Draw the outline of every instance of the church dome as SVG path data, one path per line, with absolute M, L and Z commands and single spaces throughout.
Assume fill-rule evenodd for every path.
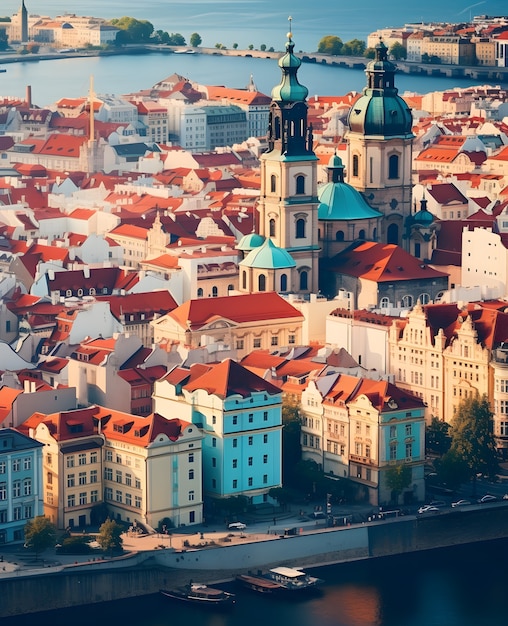
M 328 182 L 320 186 L 318 190 L 318 220 L 323 221 L 341 221 L 380 218 L 382 214 L 368 205 L 361 194 L 352 186 L 344 182 L 344 167 L 341 158 L 335 153 L 330 159 L 327 169 L 328 171 Z
M 366 72 L 368 79 L 367 87 L 363 91 L 363 95 L 353 104 L 348 117 L 348 123 L 350 131 L 366 135 L 390 137 L 392 136 L 403 137 L 412 135 L 412 126 L 413 122 L 411 112 L 406 102 L 399 96 L 394 84 L 395 65 L 387 59 L 387 48 L 381 41 L 376 47 L 376 58 L 367 65 Z
M 244 260 L 240 261 L 239 265 L 243 267 L 249 267 L 259 269 L 283 269 L 295 267 L 296 263 L 290 254 L 285 250 L 278 247 L 268 237 L 262 245 L 252 250 Z
M 238 250 L 245 251 L 250 251 L 260 246 L 264 243 L 264 237 L 257 233 L 253 232 L 243 236 L 236 247 Z
M 286 43 L 286 53 L 279 59 L 278 64 L 282 71 L 281 83 L 273 88 L 271 94 L 272 100 L 286 102 L 304 102 L 308 94 L 308 89 L 299 83 L 297 76 L 297 72 L 301 64 L 301 60 L 293 54 L 294 48 L 294 43 L 292 40 L 292 32 L 287 33 L 288 39 Z

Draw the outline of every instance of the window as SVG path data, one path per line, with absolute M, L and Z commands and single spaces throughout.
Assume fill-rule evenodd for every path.
M 122 472 L 118 470 L 116 470 L 116 482 L 118 483 L 122 483 Z
M 263 421 L 267 421 L 268 419 L 268 412 L 266 411 L 264 411 L 263 416 Z
M 233 425 L 237 425 L 238 421 L 238 420 L 237 416 L 233 416 L 232 421 Z
M 190 501 L 194 501 L 195 497 L 195 493 L 194 490 L 190 490 L 188 494 L 188 500 Z
M 90 463 L 92 464 L 97 463 L 98 459 L 98 457 L 97 452 L 91 452 L 90 455 Z
M 396 427 L 395 425 L 391 425 L 390 428 L 390 438 L 395 438 L 396 436 Z
M 305 225 L 306 227 L 305 219 L 301 218 L 299 218 L 296 222 L 296 231 L 295 235 L 297 239 L 300 239 L 305 238 L 306 234 L 305 233 Z
M 253 413 L 249 414 L 248 418 L 248 422 L 251 423 L 253 423 L 253 414 L 251 414 Z
M 269 235 L 270 237 L 274 237 L 276 236 L 276 232 L 275 219 L 273 219 L 273 218 L 269 220 Z
M 75 505 L 75 494 L 69 494 L 67 497 L 67 507 L 74 507 Z
M 263 442 L 264 444 L 268 443 L 268 434 L 264 434 L 263 437 Z
M 73 474 L 69 474 L 67 477 L 67 487 L 70 488 L 75 486 L 75 475 Z
M 13 485 L 12 490 L 13 497 L 20 497 L 21 495 L 21 481 L 17 480 L 18 481 L 14 481 Z
M 21 506 L 17 506 L 13 508 L 13 519 L 16 521 L 18 521 L 22 519 L 22 510 Z
M 73 455 L 69 455 L 66 460 L 66 466 L 67 468 L 71 468 L 74 467 L 74 457 Z
M 232 481 L 233 489 L 236 489 L 238 484 L 237 478 Z
M 277 346 L 278 344 L 278 337 L 276 336 L 272 336 L 271 339 L 271 346 Z
M 81 485 L 86 485 L 87 481 L 87 477 L 86 472 L 80 472 L 78 476 L 78 484 Z
M 256 349 L 261 347 L 261 338 L 254 338 L 253 343 L 253 347 Z
M 33 512 L 32 505 L 25 505 L 24 508 L 24 519 L 30 519 L 32 516 L 33 518 Z
M 188 457 L 188 461 L 189 463 L 193 463 L 194 461 L 194 453 L 189 453 Z
M 91 470 L 90 473 L 90 483 L 97 483 L 98 479 L 98 471 L 96 470 Z
M 198 288 L 197 293 L 197 298 L 202 298 L 203 296 L 203 290 L 202 288 Z
M 4 461 L 0 461 L 0 474 L 5 474 L 6 472 L 6 462 Z
M 212 467 L 214 467 L 214 469 L 217 465 L 217 461 L 216 457 L 212 457 L 211 462 L 212 460 Z
M 405 427 L 405 433 L 406 437 L 408 437 L 412 435 L 412 425 L 410 424 L 406 424 Z
M 0 483 L 0 501 L 5 501 L 7 498 L 7 490 L 6 483 Z
M 236 438 L 234 438 L 232 443 L 232 447 L 235 448 L 237 447 L 238 441 Z
M 126 486 L 131 486 L 132 484 L 132 475 L 128 473 L 125 476 L 125 482 Z M 191 471 L 193 471 L 192 469 Z
M 359 159 L 358 155 L 353 155 L 352 166 L 352 174 L 355 178 L 359 176 Z
M 113 459 L 113 455 L 111 450 L 106 450 L 105 456 L 105 460 L 108 461 L 112 461 Z
M 113 479 L 113 472 L 112 468 L 105 468 L 104 471 L 104 479 L 112 481 Z
M 391 155 L 389 158 L 389 167 L 388 178 L 391 179 L 398 179 L 399 177 L 399 156 L 397 155 Z
M 141 497 L 139 496 L 135 496 L 135 508 L 141 509 L 142 501 Z
M 287 291 L 287 276 L 286 274 L 282 274 L 280 277 L 280 291 L 283 292 Z
M 31 470 L 32 466 L 32 461 L 31 457 L 25 457 L 23 461 L 23 466 L 24 470 Z
M 216 448 L 217 446 L 217 441 L 215 437 L 213 437 L 212 440 L 212 447 Z
M 264 274 L 260 274 L 258 277 L 258 291 L 262 292 L 266 291 L 266 278 Z
M 296 194 L 304 194 L 305 192 L 305 177 L 302 175 L 300 175 L 296 177 Z
M 79 504 L 82 505 L 86 505 L 87 503 L 87 493 L 85 492 L 80 492 L 79 497 Z
M 214 298 L 218 296 L 218 288 L 215 286 L 213 286 L 212 289 L 212 297 L 214 297 Z
M 277 180 L 275 175 L 273 173 L 270 178 L 270 189 L 271 193 L 275 193 L 276 191 L 276 186 Z
M 248 465 L 251 466 L 253 465 L 253 457 L 249 457 L 248 460 Z
M 78 465 L 86 465 L 87 460 L 86 457 L 86 453 L 80 453 L 78 456 Z
M 246 271 L 243 271 L 242 274 L 242 288 L 245 289 L 246 289 L 247 275 Z
M 392 460 L 396 460 L 397 456 L 397 446 L 395 443 L 391 443 L 393 444 L 390 444 L 389 453 L 389 459 Z
M 188 476 L 189 480 L 193 480 L 194 478 L 194 469 L 190 469 L 188 473 Z
M 248 444 L 249 446 L 253 445 L 253 436 L 249 436 L 248 439 Z
M 263 462 L 265 465 L 268 461 L 268 456 L 269 455 L 265 454 L 263 456 Z
M 308 272 L 304 270 L 300 272 L 300 290 L 304 291 L 308 290 Z
M 406 459 L 411 459 L 412 457 L 412 443 L 407 443 L 405 447 Z
M 135 488 L 137 489 L 141 489 L 141 483 L 140 479 L 136 477 L 135 480 Z

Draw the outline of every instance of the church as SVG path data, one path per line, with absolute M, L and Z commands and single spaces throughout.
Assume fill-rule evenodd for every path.
M 313 150 L 313 130 L 308 121 L 308 89 L 299 82 L 297 73 L 302 61 L 294 54 L 293 34 L 289 31 L 285 54 L 279 60 L 282 81 L 272 89 L 266 152 L 261 155 L 261 191 L 258 205 L 259 223 L 254 232 L 242 238 L 237 247 L 241 253 L 239 291 L 252 293 L 270 290 L 305 298 L 319 293 L 333 299 L 337 294 L 336 286 L 342 282 L 333 275 L 343 265 L 340 257 L 367 241 L 376 243 L 370 252 L 370 263 L 393 254 L 393 248 L 399 248 L 400 263 L 413 265 L 416 259 L 410 255 L 411 237 L 419 235 L 418 229 L 408 227 L 412 222 L 412 182 L 411 177 L 413 136 L 411 111 L 395 86 L 396 67 L 388 58 L 388 49 L 380 39 L 375 49 L 375 57 L 366 67 L 367 85 L 349 112 L 346 137 L 348 146 L 346 167 L 337 153 L 331 157 L 327 169 L 327 183 L 318 184 L 319 161 Z M 405 301 L 414 302 L 423 291 L 431 301 L 446 288 L 446 280 L 439 280 L 439 286 L 432 284 L 436 277 L 431 270 L 427 286 L 424 270 L 413 294 L 410 287 Z M 400 289 L 384 295 L 383 300 L 394 306 L 399 305 Z M 369 302 L 372 307 L 380 306 L 378 302 Z M 409 287 L 406 279 L 404 289 Z

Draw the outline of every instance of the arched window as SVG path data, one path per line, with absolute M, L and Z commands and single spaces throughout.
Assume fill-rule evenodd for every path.
M 296 178 L 296 194 L 304 194 L 305 192 L 305 177 L 302 175 L 298 175 Z
M 273 218 L 269 220 L 269 235 L 270 237 L 274 237 L 276 236 L 275 219 L 274 220 Z
M 398 179 L 399 177 L 399 156 L 395 154 L 389 157 L 389 167 L 388 178 L 391 179 Z
M 409 308 L 413 306 L 413 296 L 409 295 L 405 295 L 402 299 L 402 307 L 407 308 Z
M 373 241 L 376 241 L 377 239 L 377 228 L 374 228 L 373 230 L 372 237 Z
M 197 292 L 197 296 L 198 298 L 202 298 L 203 296 L 203 290 L 202 288 L 198 288 Z
M 343 242 L 345 238 L 345 235 L 343 231 L 340 230 L 336 232 L 336 241 L 341 242 Z
M 270 178 L 270 189 L 271 193 L 275 193 L 276 191 L 276 187 L 277 179 L 275 175 L 273 173 Z
M 234 290 L 234 286 L 233 284 L 229 284 L 227 288 L 228 292 Z
M 89 290 L 89 295 L 95 295 L 96 293 L 96 292 L 95 288 L 91 287 Z
M 380 301 L 380 308 L 388 308 L 390 303 L 389 302 L 389 298 L 387 297 L 382 297 Z
M 258 291 L 260 291 L 261 292 L 266 290 L 266 278 L 264 274 L 260 274 L 258 277 Z
M 296 222 L 296 238 L 299 239 L 305 238 L 305 228 L 306 222 L 305 224 L 305 219 L 301 218 L 299 218 Z
M 287 291 L 287 276 L 286 274 L 282 274 L 280 278 L 280 291 L 283 292 Z
M 66 290 L 66 297 L 71 297 L 72 295 L 72 290 Z
M 83 289 L 79 288 L 77 291 L 77 295 L 80 297 L 83 296 Z
M 248 272 L 244 271 L 242 273 L 242 289 L 246 290 L 247 277 L 247 273 Z
M 430 295 L 427 293 L 421 293 L 418 298 L 421 304 L 424 305 L 428 304 L 430 301 Z
M 352 174 L 355 178 L 359 176 L 359 159 L 358 155 L 353 155 L 352 164 Z
M 366 237 L 365 230 L 363 229 L 362 228 L 359 232 L 358 238 L 364 240 Z
M 218 296 L 218 288 L 215 286 L 213 286 L 212 289 L 212 297 L 214 297 L 214 298 Z
M 414 247 L 414 255 L 416 258 L 420 258 L 421 254 L 421 245 L 419 242 L 415 242 Z
M 308 271 L 304 270 L 300 272 L 300 291 L 304 291 L 308 290 Z
M 393 244 L 398 245 L 398 238 L 399 240 L 398 232 L 398 228 L 397 224 L 390 224 L 390 225 L 387 230 L 387 243 L 389 244 Z

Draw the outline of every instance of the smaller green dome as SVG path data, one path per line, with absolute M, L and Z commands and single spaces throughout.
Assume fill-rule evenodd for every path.
M 244 260 L 240 261 L 239 265 L 243 267 L 249 267 L 259 269 L 283 269 L 295 267 L 296 263 L 290 254 L 284 249 L 277 247 L 268 237 L 261 246 L 254 249 L 250 252 Z
M 238 250 L 245 251 L 249 251 L 260 246 L 264 243 L 264 237 L 257 233 L 253 232 L 243 236 L 236 247 Z
M 276 86 L 272 89 L 271 96 L 273 101 L 297 102 L 301 102 L 305 101 L 308 95 L 308 89 L 299 83 L 297 76 L 297 71 L 301 64 L 301 60 L 293 54 L 294 48 L 294 43 L 291 38 L 293 33 L 289 32 L 286 44 L 286 53 L 279 59 L 278 64 L 282 71 L 282 76 L 280 84 Z
M 377 218 L 381 217 L 382 213 L 370 207 L 359 192 L 350 185 L 344 182 L 327 182 L 318 189 L 318 221 L 340 221 L 357 220 Z

